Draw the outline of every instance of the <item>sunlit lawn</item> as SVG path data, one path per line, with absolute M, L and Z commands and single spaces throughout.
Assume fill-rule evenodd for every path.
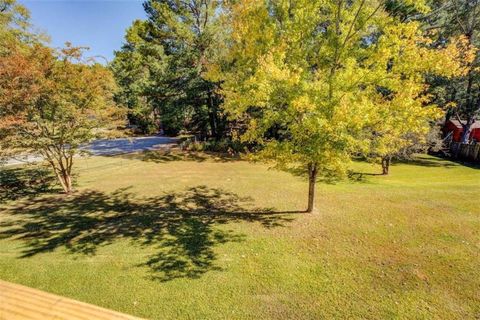
M 79 184 L 75 196 L 46 195 L 35 199 L 16 200 L 1 208 L 0 278 L 146 318 L 167 319 L 238 319 L 401 318 L 474 319 L 480 317 L 480 170 L 425 156 L 416 163 L 393 165 L 390 176 L 363 175 L 362 180 L 318 185 L 316 214 L 286 213 L 305 209 L 307 186 L 302 178 L 243 161 L 229 161 L 201 156 L 148 156 L 102 157 L 78 160 Z M 355 163 L 354 168 L 357 172 L 376 173 L 381 169 L 365 163 Z

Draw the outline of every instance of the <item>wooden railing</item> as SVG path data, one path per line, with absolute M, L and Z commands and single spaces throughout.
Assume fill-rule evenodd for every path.
M 469 144 L 465 144 L 456 142 L 452 142 L 450 146 L 451 153 L 454 158 L 465 160 L 473 162 L 479 162 L 480 164 L 480 143 Z

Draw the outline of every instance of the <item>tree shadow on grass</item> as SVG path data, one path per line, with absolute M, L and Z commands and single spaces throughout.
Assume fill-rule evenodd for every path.
M 418 166 L 432 168 L 454 168 L 460 166 L 461 164 L 454 162 L 450 159 L 447 159 L 429 156 L 430 157 L 422 156 L 421 155 L 411 159 L 397 160 L 392 162 L 391 166 L 395 167 L 399 165 L 403 165 Z M 365 177 L 372 176 L 383 176 L 387 177 L 389 175 L 384 175 L 380 172 L 376 173 L 358 172 L 352 170 L 348 172 L 348 177 L 350 181 L 355 182 L 366 182 L 369 180 Z M 378 171 L 381 171 L 381 166 L 377 164 Z M 469 166 L 475 168 L 475 165 Z M 357 160 L 361 162 L 363 160 Z M 462 165 L 467 165 L 466 163 Z
M 316 181 L 321 183 L 334 185 L 335 184 L 341 181 L 342 181 L 342 177 L 336 175 L 332 172 L 327 170 L 322 170 L 324 171 L 319 171 L 318 174 Z M 291 167 L 287 168 L 278 168 L 275 170 L 279 170 L 285 172 L 286 172 L 292 175 L 300 178 L 304 180 L 308 183 L 308 175 L 307 171 L 303 168 L 299 167 Z
M 458 167 L 458 164 L 450 160 L 436 157 L 425 157 L 419 156 L 412 159 L 399 160 L 395 160 L 392 164 L 392 166 L 398 165 L 401 164 L 405 164 L 414 166 L 431 167 L 438 167 L 449 168 Z
M 266 228 L 281 227 L 293 218 L 265 209 L 247 209 L 251 200 L 223 190 L 197 186 L 182 192 L 169 194 L 159 197 L 140 200 L 126 190 L 119 190 L 111 194 L 94 191 L 87 191 L 67 197 L 46 197 L 32 201 L 20 203 L 5 212 L 13 217 L 0 225 L 0 237 L 23 240 L 26 245 L 21 257 L 26 258 L 63 247 L 72 253 L 94 255 L 99 247 L 108 245 L 119 239 L 128 239 L 139 245 L 154 248 L 156 253 L 141 264 L 150 268 L 152 278 L 163 281 L 186 277 L 195 279 L 208 271 L 218 269 L 215 265 L 216 256 L 214 248 L 218 245 L 229 242 L 242 241 L 244 236 L 218 227 L 233 222 L 246 222 L 257 223 Z
M 204 155 L 193 153 L 186 153 L 174 152 L 170 150 L 160 150 L 156 151 L 145 151 L 138 153 L 124 155 L 124 158 L 129 159 L 136 159 L 147 162 L 161 163 L 165 163 L 175 161 L 189 161 L 202 162 L 207 161 L 208 157 Z
M 240 158 L 235 156 L 231 156 L 227 154 L 207 152 L 203 152 L 183 151 L 179 149 L 163 149 L 161 150 L 150 150 L 137 153 L 127 154 L 122 155 L 123 158 L 131 160 L 133 159 L 147 162 L 160 163 L 164 163 L 176 161 L 185 161 L 204 162 L 208 160 L 216 162 L 226 162 L 237 161 L 241 160 Z
M 366 177 L 380 176 L 384 176 L 383 174 L 379 173 L 372 173 L 358 172 L 350 170 L 347 174 L 347 177 L 350 182 L 357 182 L 364 183 L 368 183 L 369 181 Z
M 33 198 L 43 193 L 47 193 L 53 191 L 57 186 L 57 182 L 55 177 L 48 168 L 41 166 L 24 166 L 20 167 L 4 167 L 0 168 L 0 204 L 11 200 L 15 200 L 27 197 L 28 198 Z

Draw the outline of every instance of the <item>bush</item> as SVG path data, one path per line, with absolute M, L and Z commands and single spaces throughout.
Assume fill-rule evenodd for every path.
M 227 153 L 232 155 L 237 154 L 245 150 L 245 145 L 238 141 L 233 141 L 229 139 L 215 140 L 199 141 L 194 138 L 190 138 L 183 141 L 180 145 L 182 150 L 199 152 L 202 151 L 222 153 Z

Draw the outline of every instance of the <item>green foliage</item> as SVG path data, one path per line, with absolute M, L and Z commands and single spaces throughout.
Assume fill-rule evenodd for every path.
M 29 13 L 27 9 L 23 6 L 19 4 L 14 0 L 0 0 L 0 42 L 2 42 L 10 40 L 10 41 L 21 36 L 29 35 L 27 31 L 30 25 L 29 20 Z M 0 54 L 2 54 L 5 48 L 0 47 Z
M 193 138 L 189 138 L 184 141 L 180 144 L 181 149 L 187 151 L 197 151 L 195 152 L 203 151 L 221 153 L 233 155 L 238 154 L 247 150 L 247 146 L 243 143 L 238 140 L 226 139 L 216 140 L 212 139 L 205 141 L 199 141 Z
M 131 109 L 130 116 L 133 123 L 159 126 L 167 133 L 176 134 L 183 130 L 199 133 L 205 136 L 222 136 L 225 129 L 225 120 L 218 109 L 222 98 L 215 92 L 219 84 L 208 80 L 204 75 L 213 53 L 218 47 L 218 36 L 222 31 L 219 16 L 221 2 L 216 0 L 200 1 L 179 1 L 151 0 L 144 3 L 148 19 L 144 21 L 135 21 L 126 34 L 126 43 L 117 54 L 111 66 L 121 90 L 116 99 Z
M 457 1 L 444 0 L 440 1 L 431 1 L 432 12 L 421 18 L 427 30 L 431 30 L 431 35 L 434 40 L 434 45 L 441 47 L 455 39 L 463 39 L 459 47 L 463 54 L 461 58 L 465 72 L 452 79 L 447 79 L 443 77 L 431 77 L 430 82 L 432 86 L 430 91 L 439 105 L 443 106 L 446 111 L 446 119 L 454 117 L 462 121 L 464 129 L 463 142 L 468 142 L 470 130 L 472 125 L 480 115 L 480 41 L 479 35 L 480 15 L 480 1 L 476 0 L 470 1 Z
M 33 31 L 30 21 L 30 13 L 27 8 L 16 0 L 0 0 L 0 56 L 8 53 L 13 44 L 18 45 L 22 43 L 31 45 L 35 43 L 40 43 L 49 40 L 48 36 L 37 31 Z
M 110 65 L 120 89 L 115 96 L 115 101 L 129 109 L 129 117 L 132 124 L 138 125 L 143 132 L 148 133 L 153 133 L 158 131 L 158 120 L 156 117 L 154 104 L 147 94 L 155 84 L 153 80 L 156 77 L 161 77 L 164 73 L 167 67 L 162 45 L 150 44 L 143 41 L 140 36 L 146 32 L 146 23 L 141 21 L 135 21 L 132 26 L 128 29 L 126 37 L 127 43 L 121 50 L 115 53 L 115 61 Z
M 430 121 L 438 116 L 438 110 L 425 93 L 425 74 L 439 73 L 449 76 L 459 72 L 457 47 L 453 45 L 439 50 L 430 49 L 428 45 L 430 40 L 422 35 L 419 23 L 404 21 L 386 11 L 383 1 L 270 1 L 251 0 L 237 2 L 231 6 L 232 33 L 232 46 L 229 57 L 231 64 L 220 68 L 225 80 L 222 91 L 225 96 L 225 108 L 231 117 L 248 123 L 246 132 L 241 135 L 242 141 L 256 142 L 261 148 L 254 156 L 273 161 L 280 167 L 299 167 L 307 172 L 343 176 L 352 154 L 360 152 L 367 154 L 391 154 L 404 147 L 409 134 L 425 134 L 428 130 Z M 419 11 L 427 10 L 422 1 L 408 1 L 408 5 Z

